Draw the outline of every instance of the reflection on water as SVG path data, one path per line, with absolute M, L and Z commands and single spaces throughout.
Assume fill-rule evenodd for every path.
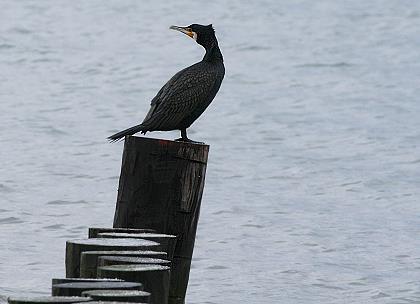
M 183 1 L 145 5 L 139 1 L 119 1 L 38 2 L 6 0 L 2 2 L 0 34 L 0 202 L 0 303 L 9 295 L 49 294 L 50 278 L 64 276 L 64 242 L 70 238 L 83 238 L 89 226 L 112 226 L 121 156 L 122 144 L 110 144 L 104 139 L 114 132 L 135 124 L 144 117 L 151 99 L 165 81 L 177 71 L 201 58 L 204 51 L 191 40 L 168 29 L 170 24 L 213 23 L 225 58 L 226 76 L 216 100 L 190 130 L 191 138 L 209 143 L 211 149 L 188 297 L 191 303 L 396 303 L 419 302 L 418 272 L 420 268 L 419 211 L 420 158 L 419 51 L 420 2 L 342 1 L 288 1 L 187 3 Z M 177 138 L 179 132 L 151 133 L 152 137 Z

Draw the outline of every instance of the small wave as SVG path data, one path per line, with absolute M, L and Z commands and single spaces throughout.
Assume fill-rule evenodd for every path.
M 39 58 L 37 59 L 32 60 L 32 63 L 59 63 L 62 61 L 54 58 Z
M 7 303 L 7 297 L 2 295 L 0 295 L 0 304 Z
M 378 299 L 388 297 L 389 297 L 391 296 L 387 294 L 382 292 L 379 292 L 379 293 L 371 297 L 373 299 Z
M 52 126 L 49 126 L 42 128 L 45 129 L 47 132 L 48 133 L 52 135 L 64 135 L 68 134 L 68 133 L 64 131 L 59 129 Z
M 289 269 L 288 270 L 280 271 L 280 273 L 287 274 L 296 274 L 301 273 L 297 270 Z
M 304 243 L 301 245 L 309 247 L 315 247 L 320 246 L 318 244 L 314 243 Z
M 83 231 L 89 228 L 86 226 L 82 226 L 84 225 L 80 226 L 74 227 L 69 230 L 72 232 L 78 232 Z
M 31 34 L 32 32 L 31 30 L 24 28 L 18 27 L 14 27 L 10 29 L 10 33 L 11 32 L 19 34 Z
M 339 290 L 344 290 L 344 288 L 336 286 L 330 285 L 319 283 L 314 283 L 316 284 L 312 284 L 312 286 L 322 288 L 328 289 Z
M 90 175 L 84 174 L 80 174 L 78 175 L 74 175 L 73 178 L 78 179 L 94 179 L 95 177 Z M 87 155 L 83 153 L 78 153 L 80 154 L 73 154 L 76 155 Z
M 46 214 L 46 216 L 51 217 L 57 218 L 60 217 L 67 217 L 71 215 L 72 214 L 66 213 L 63 213 L 59 214 Z
M 8 193 L 13 192 L 13 189 L 9 187 L 2 184 L 0 184 L 0 193 Z
M 49 230 L 57 230 L 65 226 L 62 224 L 54 224 L 52 225 L 45 226 L 42 228 Z
M 408 18 L 419 18 L 420 17 L 420 13 L 416 12 L 411 12 L 408 16 Z
M 354 64 L 343 62 L 338 62 L 336 63 L 307 63 L 299 65 L 295 65 L 294 67 L 301 68 L 341 68 L 350 67 L 354 66 Z
M 207 269 L 219 270 L 228 269 L 228 267 L 220 265 L 215 265 L 207 267 Z
M 90 68 L 88 69 L 84 71 L 83 70 L 83 74 L 88 75 L 97 75 L 101 73 L 102 71 L 100 69 L 94 68 Z
M 245 224 L 240 226 L 244 227 L 259 228 L 265 228 L 265 226 L 256 224 Z
M 23 221 L 18 218 L 14 217 L 9 217 L 5 218 L 0 218 L 0 224 L 12 224 L 23 223 Z
M 356 181 L 354 182 L 350 182 L 341 184 L 338 186 L 344 187 L 354 185 L 360 184 L 362 181 Z
M 50 201 L 45 204 L 52 205 L 66 205 L 83 204 L 88 204 L 87 202 L 83 200 L 75 201 L 56 200 L 52 201 Z
M 224 210 L 219 210 L 221 211 L 216 211 L 212 213 L 213 215 L 228 214 L 233 213 L 232 211 Z
M 349 282 L 348 285 L 355 286 L 365 286 L 366 284 L 362 282 L 355 281 L 353 282 Z
M 48 113 L 61 112 L 66 111 L 72 109 L 69 107 L 60 107 L 56 108 L 53 108 L 41 110 L 38 111 L 41 113 Z
M 272 48 L 268 46 L 250 45 L 252 46 L 247 46 L 238 48 L 238 51 L 264 51 L 269 50 Z
M 15 47 L 15 46 L 11 44 L 3 43 L 4 44 L 0 44 L 0 50 L 11 49 Z

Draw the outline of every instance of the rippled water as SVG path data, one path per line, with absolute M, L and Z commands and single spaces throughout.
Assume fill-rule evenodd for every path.
M 110 144 L 104 139 L 113 132 L 140 122 L 148 109 L 148 103 L 164 82 L 178 70 L 201 59 L 203 50 L 187 37 L 167 29 L 170 24 L 214 23 L 225 59 L 226 76 L 220 92 L 206 114 L 191 127 L 190 137 L 212 145 L 188 295 L 190 303 L 420 303 L 420 195 L 420 51 L 420 1 L 389 1 L 213 1 L 209 3 L 178 1 L 168 4 L 145 1 L 24 1 L 2 0 L 0 16 L 0 223 L 0 301 L 9 295 L 48 294 L 52 277 L 63 276 L 65 239 L 85 237 L 88 226 L 108 226 L 112 223 L 121 158 L 122 144 Z M 153 137 L 177 138 L 177 132 L 151 133 Z

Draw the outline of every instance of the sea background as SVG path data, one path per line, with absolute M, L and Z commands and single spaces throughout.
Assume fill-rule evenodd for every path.
M 168 29 L 171 24 L 213 23 L 225 59 L 226 75 L 220 91 L 207 111 L 189 130 L 190 138 L 210 144 L 209 162 L 187 299 L 187 303 L 323 303 L 420 303 L 420 1 L 398 0 L 312 1 L 308 0 L 268 1 L 73 1 L 30 1 L 0 0 L 0 302 L 10 295 L 45 295 L 49 293 L 51 278 L 64 276 L 65 240 L 85 237 L 88 226 L 112 226 L 121 161 L 122 143 L 110 144 L 105 138 L 112 133 L 140 122 L 149 108 L 149 103 L 160 88 L 175 72 L 203 58 L 203 49 L 186 36 Z M 178 131 L 164 133 L 154 132 L 146 136 L 173 139 L 179 137 Z

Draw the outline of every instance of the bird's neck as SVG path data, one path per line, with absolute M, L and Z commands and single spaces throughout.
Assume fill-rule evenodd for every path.
M 217 42 L 218 41 L 214 42 L 210 45 L 211 46 L 205 48 L 206 50 L 205 57 L 204 55 L 203 61 L 212 62 L 219 61 L 223 62 L 223 57 Z

